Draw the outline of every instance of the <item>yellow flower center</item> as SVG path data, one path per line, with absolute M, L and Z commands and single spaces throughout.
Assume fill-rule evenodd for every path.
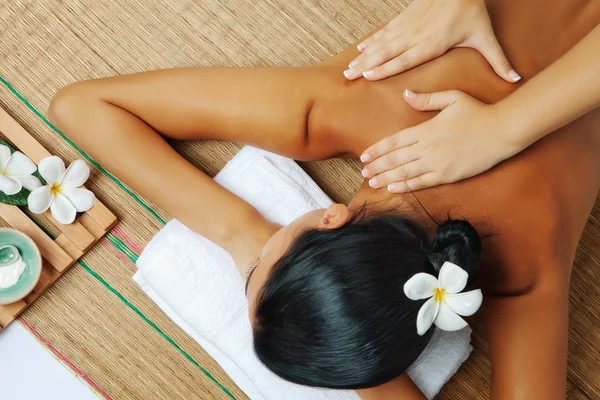
M 434 297 L 436 302 L 442 302 L 442 301 L 446 295 L 446 290 L 444 289 L 435 288 L 433 292 L 434 292 Z
M 55 183 L 51 186 L 50 190 L 51 194 L 55 196 L 56 195 L 59 193 L 60 193 L 60 185 L 56 183 Z

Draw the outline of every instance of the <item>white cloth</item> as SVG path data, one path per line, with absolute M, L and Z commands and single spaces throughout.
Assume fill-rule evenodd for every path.
M 0 399 L 25 400 L 98 400 L 107 398 L 92 390 L 75 369 L 69 367 L 33 336 L 21 323 L 14 321 L 0 333 Z
M 262 365 L 253 353 L 251 329 L 244 290 L 244 281 L 237 271 L 229 254 L 221 248 L 174 220 L 166 225 L 151 241 L 144 250 L 137 263 L 139 269 L 133 278 L 171 319 L 198 342 L 221 366 L 238 386 L 253 400 L 357 400 L 358 396 L 352 391 L 324 390 L 295 385 L 279 378 Z M 332 202 L 306 173 L 292 160 L 248 146 L 240 151 L 215 178 L 218 183 L 250 203 L 269 220 L 284 225 L 311 210 L 328 207 Z M 445 383 L 468 357 L 472 349 L 470 345 L 470 328 L 457 332 L 436 332 L 426 353 L 408 372 L 428 398 L 433 398 Z

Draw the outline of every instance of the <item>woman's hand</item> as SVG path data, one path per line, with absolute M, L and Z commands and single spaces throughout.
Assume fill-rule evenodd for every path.
M 440 56 L 453 47 L 470 47 L 479 51 L 487 60 L 499 76 L 509 82 L 518 82 L 521 78 L 512 68 L 494 34 L 488 13 L 483 0 L 414 0 L 404 11 L 379 31 L 357 46 L 362 53 L 349 64 L 349 69 L 343 72 L 347 79 L 355 79 L 363 76 L 369 80 L 379 80 L 405 71 Z
M 497 108 L 493 105 L 487 105 L 459 91 L 450 91 L 427 94 L 416 94 L 406 89 L 404 99 L 414 108 L 422 111 L 443 110 L 432 119 L 421 124 L 401 131 L 380 141 L 367 149 L 360 158 L 366 164 L 361 174 L 366 178 L 370 178 L 369 185 L 375 188 L 387 187 L 390 192 L 399 193 L 418 190 L 442 184 L 455 182 L 481 173 L 517 153 L 525 147 L 519 140 L 511 137 L 509 129 L 501 125 L 504 119 L 499 116 Z

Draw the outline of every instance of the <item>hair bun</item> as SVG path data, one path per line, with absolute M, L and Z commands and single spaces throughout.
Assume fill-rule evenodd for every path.
M 469 277 L 475 277 L 481 260 L 482 250 L 482 246 L 480 237 L 476 229 L 466 220 L 454 220 L 450 219 L 437 226 L 436 234 L 432 242 L 430 260 L 436 270 L 440 269 L 444 262 L 449 261 L 459 266 L 469 273 Z

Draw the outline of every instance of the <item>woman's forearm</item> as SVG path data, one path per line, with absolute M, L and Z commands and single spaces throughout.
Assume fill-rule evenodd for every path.
M 140 117 L 123 108 L 112 105 L 102 99 L 107 81 L 98 80 L 79 83 L 60 92 L 53 100 L 49 112 L 52 122 L 76 142 L 112 173 L 190 228 L 228 251 L 234 258 L 237 264 L 247 263 L 262 250 L 262 245 L 252 246 L 253 227 L 260 229 L 263 218 L 247 203 L 222 187 L 201 171 L 196 168 L 170 147 L 164 139 Z M 247 250 L 254 254 L 246 254 Z
M 511 144 L 515 145 L 521 150 L 551 132 L 563 126 L 600 105 L 600 24 L 567 53 L 508 97 L 496 104 L 501 123 Z
M 373 388 L 367 389 L 357 390 L 357 393 L 362 400 L 392 400 L 396 399 L 413 400 L 425 400 L 426 398 L 417 386 L 406 373 L 393 380 L 385 384 Z

